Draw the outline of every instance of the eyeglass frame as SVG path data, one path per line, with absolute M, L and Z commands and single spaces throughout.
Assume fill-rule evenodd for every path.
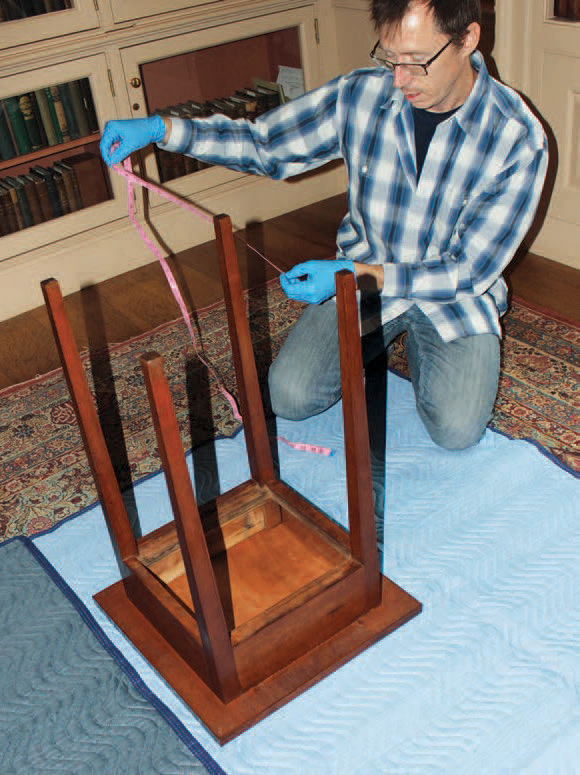
M 451 37 L 448 41 L 440 50 L 425 63 L 415 63 L 411 62 L 401 63 L 395 63 L 385 59 L 381 59 L 375 56 L 375 52 L 381 43 L 380 38 L 376 43 L 369 55 L 372 60 L 394 74 L 396 67 L 407 67 L 410 65 L 415 68 L 419 67 L 423 69 L 425 77 L 429 75 L 428 68 L 450 45 L 458 39 L 457 37 Z

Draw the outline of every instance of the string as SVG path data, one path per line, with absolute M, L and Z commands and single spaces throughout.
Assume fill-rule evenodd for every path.
M 159 194 L 164 198 L 193 213 L 207 222 L 213 222 L 213 217 L 199 208 L 159 186 L 143 179 L 134 173 L 131 168 L 130 158 L 126 158 L 121 166 L 116 164 L 114 168 L 117 173 L 126 178 L 127 184 L 128 206 L 129 217 L 138 234 L 158 260 L 163 270 L 171 290 L 176 300 L 189 333 L 197 356 L 217 382 L 219 389 L 228 402 L 237 421 L 244 422 L 235 400 L 224 386 L 218 374 L 208 361 L 203 358 L 197 345 L 197 340 L 188 310 L 176 281 L 167 261 L 159 248 L 149 237 L 138 220 L 135 205 L 134 186 L 138 185 Z M 282 436 L 275 436 L 276 440 L 280 441 L 297 450 L 306 451 L 331 457 L 333 451 L 326 447 L 299 442 L 292 442 Z M 264 255 L 255 247 L 244 241 L 245 245 L 280 273 L 284 271 Z

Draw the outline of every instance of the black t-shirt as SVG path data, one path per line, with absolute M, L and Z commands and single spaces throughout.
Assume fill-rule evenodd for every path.
M 411 106 L 414 120 L 415 136 L 415 142 L 417 165 L 417 180 L 419 180 L 430 142 L 431 142 L 437 126 L 455 113 L 460 108 L 456 108 L 446 112 L 440 113 L 433 112 Z

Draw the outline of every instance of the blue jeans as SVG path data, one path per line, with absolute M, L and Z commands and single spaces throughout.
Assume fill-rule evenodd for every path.
M 363 363 L 367 365 L 384 351 L 398 334 L 407 331 L 406 349 L 418 412 L 427 431 L 436 444 L 450 450 L 460 450 L 475 445 L 481 438 L 490 419 L 497 391 L 500 359 L 499 339 L 493 334 L 483 334 L 458 339 L 448 343 L 444 342 L 428 319 L 417 307 L 413 306 L 408 311 L 362 338 Z M 324 411 L 340 399 L 341 394 L 336 305 L 332 302 L 308 306 L 290 333 L 279 354 L 271 366 L 268 379 L 271 405 L 275 414 L 290 420 L 301 420 Z

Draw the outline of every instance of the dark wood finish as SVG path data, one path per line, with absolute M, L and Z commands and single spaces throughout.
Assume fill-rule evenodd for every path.
M 381 603 L 322 643 L 294 660 L 262 682 L 244 692 L 230 703 L 224 704 L 210 690 L 198 674 L 163 637 L 160 633 L 127 598 L 123 584 L 120 582 L 107 590 L 106 611 L 136 647 L 200 719 L 209 731 L 223 744 L 231 740 L 321 680 L 391 632 L 403 625 L 420 612 L 420 604 L 390 580 L 382 578 Z M 102 605 L 103 592 L 96 601 Z
M 347 458 L 347 480 L 350 534 L 285 484 L 275 478 L 230 220 L 224 215 L 214 220 L 252 479 L 198 510 L 162 360 L 154 353 L 144 355 L 141 361 L 175 520 L 139 540 L 136 553 L 124 558 L 130 574 L 94 598 L 192 708 L 222 744 L 421 611 L 420 603 L 379 574 L 355 281 L 350 272 L 336 276 Z M 84 376 L 69 383 L 76 404 L 93 405 Z M 103 475 L 97 466 L 93 471 L 98 486 Z M 89 416 L 80 409 L 79 424 Z M 58 340 L 62 327 L 54 328 Z
M 261 484 L 273 480 L 275 475 L 255 361 L 243 294 L 243 290 L 234 242 L 231 220 L 227 215 L 219 215 L 214 220 L 221 276 L 228 321 L 229 332 L 238 387 L 240 405 L 251 473 L 253 478 Z
M 135 539 L 99 421 L 98 416 L 82 365 L 74 335 L 66 314 L 63 298 L 58 283 L 52 278 L 42 282 L 42 289 L 64 372 L 90 466 L 107 523 L 123 559 L 135 555 L 137 550 Z
M 228 702 L 240 693 L 240 687 L 228 630 L 192 486 L 168 383 L 164 373 L 162 358 L 153 352 L 142 357 L 141 361 L 161 458 L 170 497 L 181 554 L 190 594 L 195 606 L 197 627 L 200 633 L 212 688 L 224 702 Z
M 365 568 L 368 603 L 369 607 L 378 605 L 381 591 L 371 471 L 369 436 L 363 374 L 361 343 L 359 332 L 359 318 L 357 304 L 352 302 L 355 298 L 356 284 L 354 274 L 345 270 L 336 274 L 336 296 L 340 353 L 343 420 L 345 437 L 349 443 L 344 445 L 347 471 L 349 527 L 353 557 L 360 561 Z

